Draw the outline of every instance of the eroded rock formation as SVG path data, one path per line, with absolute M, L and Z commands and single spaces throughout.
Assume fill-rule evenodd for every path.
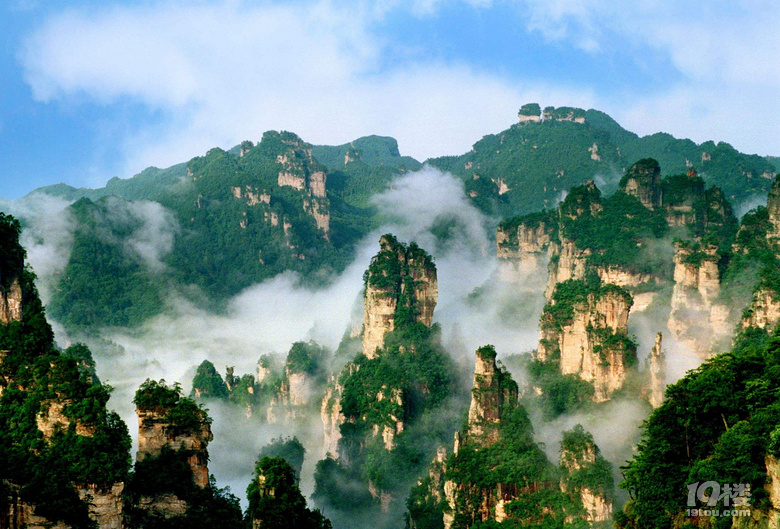
M 632 165 L 620 183 L 625 193 L 637 197 L 642 204 L 648 209 L 655 210 L 661 207 L 662 203 L 662 193 L 660 171 L 660 166 L 656 160 L 650 159 L 643 159 Z
M 23 296 L 22 289 L 20 284 L 19 277 L 14 277 L 7 288 L 0 285 L 0 323 L 6 324 L 15 321 L 20 321 L 22 317 L 22 302 Z
M 468 444 L 471 449 L 484 449 L 498 442 L 501 434 L 500 427 L 504 412 L 517 407 L 518 387 L 506 370 L 496 364 L 496 352 L 493 346 L 487 345 L 479 348 L 476 352 L 476 358 L 471 399 L 466 432 L 455 432 L 453 452 L 457 458 L 462 445 Z M 443 513 L 444 529 L 451 529 L 457 512 L 467 510 L 478 520 L 485 521 L 491 519 L 501 522 L 507 518 L 505 508 L 507 503 L 517 498 L 520 493 L 518 486 L 500 483 L 488 490 L 481 490 L 476 486 L 466 483 L 456 483 L 450 479 L 439 485 L 446 469 L 446 450 L 440 448 L 430 469 L 431 481 L 429 485 L 430 494 L 438 496 L 443 493 L 448 507 Z M 469 498 L 469 501 L 461 502 L 460 498 Z
M 771 227 L 767 233 L 767 238 L 771 245 L 776 249 L 780 248 L 780 178 L 774 180 L 767 199 L 767 208 L 769 216 L 769 220 Z
M 728 323 L 730 311 L 728 306 L 717 302 L 721 286 L 718 263 L 719 257 L 717 247 L 710 245 L 702 247 L 697 243 L 691 244 L 675 244 L 674 269 L 674 284 L 671 303 L 671 310 L 668 322 L 668 327 L 673 336 L 701 356 L 708 356 L 714 345 L 728 336 L 731 329 Z
M 388 233 L 380 238 L 380 252 L 373 258 L 365 277 L 363 341 L 363 354 L 369 358 L 374 358 L 384 343 L 385 336 L 395 328 L 399 317 L 407 322 L 416 321 L 428 327 L 432 324 L 433 312 L 438 299 L 438 287 L 436 269 L 430 256 L 414 243 L 407 246 Z
M 72 421 L 63 412 L 66 407 L 71 403 L 68 401 L 55 401 L 42 402 L 42 410 L 36 415 L 36 423 L 39 430 L 48 442 L 57 430 L 66 431 Z M 81 436 L 90 437 L 94 434 L 93 429 L 88 427 L 78 421 L 76 423 L 76 433 Z
M 139 424 L 137 461 L 142 461 L 147 458 L 159 456 L 164 446 L 176 451 L 185 450 L 188 454 L 188 463 L 192 471 L 195 484 L 204 489 L 209 483 L 209 474 L 207 466 L 208 458 L 207 445 L 213 438 L 210 426 L 202 410 L 197 411 L 193 421 L 198 424 L 195 428 L 183 427 L 172 423 L 169 413 L 171 409 L 162 407 L 138 407 L 137 412 Z
M 654 345 L 650 354 L 647 360 L 647 366 L 649 377 L 648 400 L 653 408 L 658 408 L 663 402 L 666 385 L 666 359 L 665 354 L 662 349 L 662 333 L 657 333 Z
M 594 523 L 605 522 L 611 519 L 613 507 L 611 495 L 613 487 L 612 478 L 608 471 L 609 465 L 603 458 L 591 435 L 583 430 L 582 426 L 578 425 L 572 430 L 565 433 L 561 445 L 560 465 L 563 475 L 561 482 L 561 488 L 564 492 L 578 496 L 585 511 L 584 520 Z
M 584 282 L 572 281 L 558 285 L 550 303 L 546 306 L 542 316 L 540 338 L 537 354 L 537 360 L 556 362 L 562 374 L 575 374 L 594 385 L 594 401 L 599 402 L 608 400 L 611 394 L 622 386 L 626 376 L 626 369 L 635 359 L 635 346 L 628 336 L 627 321 L 633 301 L 627 290 L 614 285 L 589 285 Z
M 504 280 L 518 280 L 528 275 L 536 273 L 543 269 L 548 259 L 552 244 L 557 235 L 557 219 L 552 215 L 530 215 L 509 220 L 500 224 L 496 233 L 497 258 L 502 261 L 501 274 Z
M 705 213 L 701 206 L 705 203 L 705 185 L 703 180 L 697 176 L 695 169 L 691 168 L 686 175 L 671 177 L 666 183 L 668 191 L 663 196 L 663 209 L 667 223 L 671 226 L 694 226 L 698 220 L 703 220 Z
M 506 406 L 516 406 L 518 394 L 517 384 L 508 376 L 506 372 L 499 369 L 496 364 L 496 352 L 492 346 L 486 346 L 478 349 L 476 353 L 476 361 L 473 381 L 472 398 L 468 415 L 468 428 L 465 433 L 469 439 L 484 446 L 488 446 L 498 440 L 498 426 L 503 411 Z
M 345 417 L 341 409 L 341 398 L 344 389 L 339 380 L 334 374 L 329 382 L 322 400 L 320 411 L 324 434 L 324 452 L 327 454 L 338 455 L 338 443 L 341 437 L 340 427 L 345 421 Z
M 325 171 L 312 156 L 312 147 L 296 136 L 289 134 L 282 137 L 282 142 L 289 147 L 284 153 L 277 155 L 276 161 L 280 166 L 277 178 L 277 184 L 281 187 L 290 187 L 305 193 L 303 204 L 304 210 L 313 217 L 318 228 L 328 237 L 330 225 L 329 202 L 326 191 L 327 176 Z
M 780 322 L 780 300 L 775 292 L 766 288 L 759 288 L 753 295 L 749 308 L 745 312 L 741 324 L 743 328 L 754 327 L 771 330 Z
M 121 529 L 124 527 L 123 522 L 123 499 L 122 495 L 124 488 L 124 483 L 116 483 L 109 487 L 103 487 L 93 484 L 78 487 L 78 493 L 80 498 L 89 505 L 90 518 L 96 522 L 99 529 Z

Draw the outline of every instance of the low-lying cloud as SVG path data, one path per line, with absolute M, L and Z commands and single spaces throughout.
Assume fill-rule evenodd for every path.
M 442 326 L 442 341 L 461 366 L 472 369 L 475 348 L 493 342 L 503 355 L 533 348 L 537 337 L 537 322 L 543 301 L 542 292 L 543 278 L 534 278 L 534 285 L 502 280 L 493 243 L 488 236 L 494 224 L 470 203 L 459 179 L 428 167 L 396 180 L 387 191 L 373 198 L 383 225 L 359 243 L 354 262 L 322 288 L 307 286 L 296 273 L 287 272 L 241 291 L 217 314 L 200 301 L 203 295 L 186 295 L 195 287 L 183 286 L 179 292 L 170 292 L 164 312 L 136 329 L 105 329 L 100 340 L 90 340 L 96 353 L 98 376 L 116 389 L 110 403 L 130 426 L 136 424 L 132 394 L 146 378 L 180 381 L 188 392 L 197 364 L 208 358 L 222 373 L 225 366 L 234 366 L 236 374 L 255 373 L 259 356 L 273 352 L 283 359 L 293 342 L 313 340 L 334 351 L 347 330 L 362 319 L 362 276 L 378 247 L 379 236 L 390 231 L 405 243 L 414 240 L 434 257 L 438 271 L 439 301 L 433 319 Z M 230 411 L 219 403 L 209 404 L 215 419 L 211 469 L 221 484 L 228 484 L 242 497 L 259 447 L 278 435 L 298 435 L 309 451 L 302 478 L 305 491 L 312 492 L 313 463 L 322 456 L 320 417 L 307 417 L 304 424 L 267 425 L 254 420 L 238 425 L 243 419 L 243 410 Z M 175 229 L 165 211 L 152 203 L 128 203 L 117 201 L 107 222 L 125 222 L 137 226 L 125 248 L 148 257 L 149 266 L 160 259 L 169 248 Z M 60 342 L 80 339 L 59 334 Z M 131 427 L 133 438 L 138 433 Z
M 37 286 L 43 303 L 50 301 L 58 275 L 63 272 L 69 261 L 73 245 L 76 223 L 67 209 L 71 202 L 66 200 L 41 193 L 36 193 L 15 201 L 0 200 L 0 210 L 13 215 L 23 222 L 23 230 L 20 241 L 27 253 L 27 259 L 37 276 Z

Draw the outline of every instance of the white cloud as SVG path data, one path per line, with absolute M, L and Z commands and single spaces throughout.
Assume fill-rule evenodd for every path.
M 36 283 L 43 303 L 48 303 L 52 297 L 58 276 L 63 272 L 69 260 L 74 241 L 74 231 L 77 225 L 68 208 L 70 201 L 44 194 L 32 194 L 15 201 L 0 200 L 0 209 L 17 217 L 23 222 L 24 228 L 21 234 L 20 241 L 27 253 L 27 259 L 38 279 Z
M 610 94 L 600 94 L 604 110 L 610 112 L 627 128 L 641 134 L 663 131 L 700 142 L 712 139 L 727 141 L 742 151 L 769 154 L 780 152 L 780 146 L 775 139 L 780 135 L 780 122 L 775 118 L 780 112 L 780 100 L 776 96 L 780 88 L 780 70 L 776 67 L 780 56 L 780 13 L 775 2 L 759 0 L 730 5 L 707 2 L 660 2 L 653 0 L 634 2 L 612 2 L 604 0 L 518 0 L 529 28 L 538 31 L 550 40 L 566 40 L 587 51 L 596 53 L 614 49 L 614 40 L 626 44 L 628 51 L 642 58 L 652 50 L 660 51 L 681 75 L 681 79 L 668 89 L 650 90 L 647 95 L 625 102 L 610 100 Z
M 442 0 L 391 0 L 373 3 L 314 1 L 297 3 L 252 5 L 241 2 L 190 5 L 169 2 L 84 11 L 72 10 L 49 17 L 27 40 L 20 57 L 35 97 L 41 101 L 88 99 L 106 104 L 131 100 L 160 111 L 158 123 L 118 133 L 127 176 L 149 165 L 166 166 L 202 153 L 215 145 L 229 147 L 245 139 L 258 140 L 266 129 L 293 130 L 312 143 L 342 143 L 370 133 L 396 136 L 403 153 L 420 158 L 466 152 L 480 136 L 502 130 L 513 122 L 516 109 L 525 102 L 601 108 L 628 128 L 642 134 L 663 131 L 700 141 L 711 139 L 728 141 L 743 151 L 777 154 L 780 123 L 774 117 L 780 113 L 780 71 L 775 66 L 780 53 L 780 12 L 757 0 L 734 7 L 711 7 L 700 3 L 674 4 L 649 0 L 638 2 L 516 0 L 518 23 L 550 40 L 568 42 L 591 53 L 635 54 L 638 64 L 649 56 L 659 56 L 680 73 L 674 85 L 633 94 L 622 88 L 606 91 L 570 84 L 551 85 L 529 79 L 521 72 L 483 72 L 475 64 L 429 60 L 385 61 L 405 42 L 396 42 L 387 27 L 380 28 L 390 11 L 404 9 L 420 17 L 434 17 L 447 4 Z M 466 10 L 491 8 L 491 0 L 470 0 L 451 3 Z
M 420 158 L 464 152 L 482 135 L 507 128 L 520 104 L 542 97 L 551 104 L 592 104 L 593 96 L 535 83 L 519 83 L 477 70 L 465 64 L 435 63 L 404 64 L 380 72 L 384 52 L 392 44 L 372 33 L 372 24 L 384 13 L 380 8 L 339 7 L 324 0 L 315 4 L 265 5 L 254 7 L 233 3 L 194 7 L 174 4 L 151 7 L 117 7 L 90 13 L 74 10 L 52 17 L 28 38 L 21 57 L 29 84 L 40 101 L 87 98 L 107 104 L 129 98 L 165 112 L 162 124 L 126 135 L 122 145 L 129 172 L 150 165 L 164 166 L 200 154 L 215 145 L 230 146 L 244 139 L 257 140 L 266 129 L 293 130 L 312 143 L 342 143 L 366 134 L 390 134 L 398 139 L 403 152 Z

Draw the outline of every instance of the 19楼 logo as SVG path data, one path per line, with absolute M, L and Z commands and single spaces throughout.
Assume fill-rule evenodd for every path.
M 714 517 L 750 516 L 750 503 L 751 489 L 750 484 L 722 484 L 715 481 L 707 481 L 688 484 L 687 511 L 687 516 L 696 517 L 703 516 Z M 708 507 L 717 507 L 721 502 L 725 510 L 697 508 L 697 500 L 702 505 Z

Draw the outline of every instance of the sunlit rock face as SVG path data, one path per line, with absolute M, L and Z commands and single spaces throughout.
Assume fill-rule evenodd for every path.
M 584 380 L 592 383 L 594 387 L 594 401 L 599 402 L 608 400 L 613 392 L 622 387 L 626 376 L 626 357 L 636 352 L 627 350 L 627 342 L 614 338 L 628 336 L 627 322 L 633 300 L 626 290 L 616 286 L 609 288 L 600 288 L 571 302 L 571 317 L 556 319 L 555 301 L 548 305 L 542 317 L 539 345 L 537 351 L 537 360 L 557 362 L 562 374 L 575 374 Z
M 192 452 L 188 460 L 196 485 L 204 489 L 209 484 L 208 457 L 207 445 L 213 438 L 210 425 L 200 417 L 200 425 L 198 429 L 192 432 L 178 432 L 170 423 L 167 416 L 168 409 L 156 408 L 138 408 L 137 411 L 139 424 L 137 461 L 142 461 L 147 458 L 158 456 L 163 448 L 167 446 L 174 450 L 184 450 Z
M 473 381 L 472 398 L 468 415 L 468 428 L 465 433 L 472 440 L 486 446 L 498 441 L 498 426 L 502 412 L 506 406 L 512 406 L 516 404 L 518 395 L 517 385 L 507 377 L 506 373 L 498 369 L 496 362 L 496 353 L 492 347 L 483 347 L 477 350 Z
M 688 348 L 703 357 L 708 356 L 716 343 L 729 335 L 731 330 L 728 322 L 731 312 L 729 307 L 716 301 L 721 287 L 718 263 L 719 258 L 716 246 L 706 246 L 695 252 L 688 246 L 677 244 L 675 248 L 674 265 L 674 283 L 668 327 L 673 337 L 685 344 Z
M 319 165 L 312 156 L 312 147 L 296 136 L 288 134 L 282 141 L 288 148 L 285 152 L 277 155 L 276 162 L 280 165 L 277 177 L 277 184 L 281 187 L 290 187 L 304 193 L 303 209 L 315 220 L 316 225 L 323 233 L 325 237 L 329 238 L 330 222 L 329 202 L 326 189 L 327 175 L 323 167 Z
M 647 208 L 653 210 L 660 208 L 662 203 L 661 172 L 659 164 L 655 160 L 649 159 L 644 159 L 634 164 L 629 170 L 624 178 L 621 182 L 623 189 L 627 194 L 637 197 L 642 204 Z
M 436 269 L 430 257 L 413 243 L 408 246 L 398 242 L 392 235 L 383 235 L 380 240 L 380 252 L 373 258 L 365 277 L 366 287 L 364 301 L 363 354 L 369 358 L 374 358 L 384 343 L 385 336 L 395 328 L 397 317 L 412 318 L 428 327 L 432 324 L 433 314 L 438 298 L 438 287 Z

